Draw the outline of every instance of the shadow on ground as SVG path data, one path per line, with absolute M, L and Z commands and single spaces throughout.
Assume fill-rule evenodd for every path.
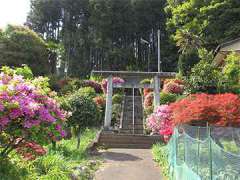
M 115 161 L 138 161 L 143 159 L 136 156 L 129 154 L 125 153 L 113 152 L 104 152 L 103 155 L 105 159 Z

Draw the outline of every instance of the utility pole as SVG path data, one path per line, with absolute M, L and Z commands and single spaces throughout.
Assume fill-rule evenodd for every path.
M 160 47 L 160 37 L 161 39 L 160 34 L 160 30 L 159 28 L 157 33 L 158 35 L 158 72 L 161 72 L 161 60 Z
M 150 42 L 149 42 L 146 40 L 142 38 L 141 39 L 141 43 L 147 44 L 148 46 L 148 73 L 150 70 L 150 56 L 151 50 L 151 46 Z

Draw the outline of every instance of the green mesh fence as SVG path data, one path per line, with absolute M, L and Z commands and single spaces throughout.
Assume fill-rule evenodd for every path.
M 208 127 L 210 128 L 184 125 L 175 129 L 172 137 L 168 145 L 169 151 L 170 177 L 174 180 L 240 180 L 240 129 L 227 127 L 228 128 L 220 127 Z

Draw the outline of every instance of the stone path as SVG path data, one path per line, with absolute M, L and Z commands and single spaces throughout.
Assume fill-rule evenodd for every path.
M 96 172 L 95 176 L 95 180 L 164 180 L 162 179 L 160 170 L 157 166 L 152 159 L 151 149 L 108 149 L 107 151 L 103 152 L 103 157 L 105 162 L 104 162 L 102 167 Z

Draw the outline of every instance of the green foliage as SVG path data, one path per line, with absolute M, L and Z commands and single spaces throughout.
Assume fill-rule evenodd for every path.
M 152 80 L 151 82 L 151 79 L 142 79 L 144 80 L 140 81 L 140 84 L 151 84 Z
M 0 70 L 2 72 L 3 72 L 7 74 L 13 75 L 14 74 L 20 75 L 24 77 L 24 79 L 33 79 L 33 75 L 32 71 L 27 65 L 23 65 L 22 67 L 11 68 L 7 66 L 2 66 Z
M 89 98 L 90 99 L 91 99 L 97 96 L 96 92 L 95 92 L 94 88 L 90 87 L 82 87 L 84 88 L 80 88 L 78 91 L 79 95 L 85 97 Z
M 168 179 L 170 178 L 170 175 L 168 159 L 168 147 L 164 144 L 159 144 L 161 143 L 153 145 L 152 151 L 154 158 L 154 160 L 158 163 L 161 168 L 161 171 L 164 176 Z
M 168 104 L 176 101 L 178 96 L 177 94 L 165 93 L 161 92 L 160 95 L 160 104 Z
M 114 127 L 120 123 L 121 113 L 122 112 L 122 108 L 121 104 L 113 104 L 112 109 L 112 118 L 111 125 Z
M 45 180 L 59 180 L 57 179 L 67 180 L 69 179 L 69 175 L 71 171 L 71 160 L 70 162 L 65 160 L 64 158 L 65 157 L 60 154 L 51 154 L 51 153 L 47 155 L 38 159 L 34 162 L 34 167 L 38 170 L 37 173 L 42 175 L 41 176 L 40 179 Z
M 47 47 L 45 43 L 36 33 L 29 29 L 25 27 L 19 26 L 14 26 L 8 25 L 6 29 L 3 33 L 5 35 L 0 38 L 0 66 L 5 66 L 3 65 L 19 67 L 23 65 L 24 64 L 28 65 L 32 70 L 34 75 L 39 75 L 48 74 L 49 72 L 48 56 Z M 23 70 L 27 73 L 29 73 L 29 72 L 27 69 Z
M 95 81 L 101 83 L 104 78 L 102 76 L 92 75 L 90 76 L 90 80 Z
M 178 64 L 178 69 L 180 74 L 184 76 L 188 76 L 191 72 L 191 68 L 196 64 L 199 62 L 198 52 L 197 54 L 196 50 L 188 50 L 188 51 L 183 54 L 182 53 L 179 57 Z
M 55 150 L 51 146 L 45 147 L 48 149 L 48 153 L 44 157 L 40 157 L 33 161 L 24 161 L 23 159 L 13 152 L 10 155 L 10 159 L 0 160 L 0 175 L 1 179 L 8 180 L 19 180 L 26 179 L 33 180 L 37 179 L 44 180 L 56 180 L 60 179 L 62 180 L 66 180 L 70 179 L 70 174 L 75 174 L 80 179 L 87 180 L 94 172 L 98 166 L 100 162 L 98 160 L 96 165 L 89 164 L 89 160 L 93 158 L 87 154 L 87 148 L 89 144 L 95 138 L 97 131 L 96 129 L 86 129 L 82 134 L 82 139 L 80 148 L 76 150 L 76 139 L 67 140 L 63 140 L 59 142 Z M 74 169 L 79 166 L 83 166 L 86 167 L 86 172 L 81 174 L 82 173 L 77 173 Z
M 70 108 L 71 113 L 72 111 L 72 116 L 69 118 L 68 123 L 71 126 L 76 126 L 81 129 L 88 127 L 99 125 L 99 114 L 97 106 L 93 101 L 93 100 L 89 98 L 90 95 L 83 94 L 82 91 L 77 91 L 68 98 L 67 102 Z
M 239 84 L 240 82 L 240 56 L 236 53 L 232 53 L 230 54 L 229 54 L 225 60 L 225 65 L 223 69 L 223 72 L 225 76 L 227 82 L 233 85 Z
M 240 10 L 240 2 L 236 0 L 214 0 L 202 1 L 204 0 L 179 1 L 167 0 L 168 4 L 166 11 L 169 15 L 167 22 L 168 29 L 173 35 L 175 39 L 180 47 L 180 49 L 199 48 L 199 46 L 204 47 L 210 49 L 214 49 L 220 44 L 228 40 L 235 39 L 240 35 L 238 34 L 240 27 L 240 22 L 237 18 L 239 14 Z
M 54 76 L 51 82 L 52 83 L 51 86 L 56 88 L 58 90 L 59 94 L 64 95 L 71 94 L 71 93 L 76 91 L 83 87 L 83 81 L 81 79 L 75 78 L 60 79 L 60 81 L 57 77 L 57 79 L 54 79 Z
M 188 83 L 187 90 L 192 93 L 201 92 L 216 93 L 221 90 L 220 89 L 222 82 L 222 77 L 221 73 L 217 67 L 212 64 L 213 56 L 211 52 L 209 53 L 205 50 L 200 50 L 199 53 L 200 58 L 201 58 L 200 62 L 193 67 L 187 83 Z
M 164 8 L 166 4 L 166 0 L 124 0 L 120 1 L 108 0 L 50 0 L 31 0 L 31 10 L 27 19 L 27 25 L 32 29 L 41 34 L 48 41 L 52 41 L 63 44 L 65 49 L 63 58 L 69 62 L 69 70 L 68 75 L 75 77 L 88 77 L 92 69 L 99 70 L 107 69 L 114 70 L 148 70 L 148 57 L 150 57 L 149 70 L 153 71 L 157 69 L 156 63 L 157 45 L 157 29 L 161 26 L 161 43 L 165 45 L 161 47 L 161 52 L 163 60 L 162 65 L 163 70 L 176 70 L 177 51 L 173 43 L 169 38 L 169 33 L 165 30 L 166 15 Z M 141 42 L 141 37 L 152 43 L 149 51 L 148 45 Z M 63 8 L 66 13 L 62 13 Z
M 122 104 L 123 99 L 123 95 L 121 94 L 115 94 L 112 98 L 112 104 Z

